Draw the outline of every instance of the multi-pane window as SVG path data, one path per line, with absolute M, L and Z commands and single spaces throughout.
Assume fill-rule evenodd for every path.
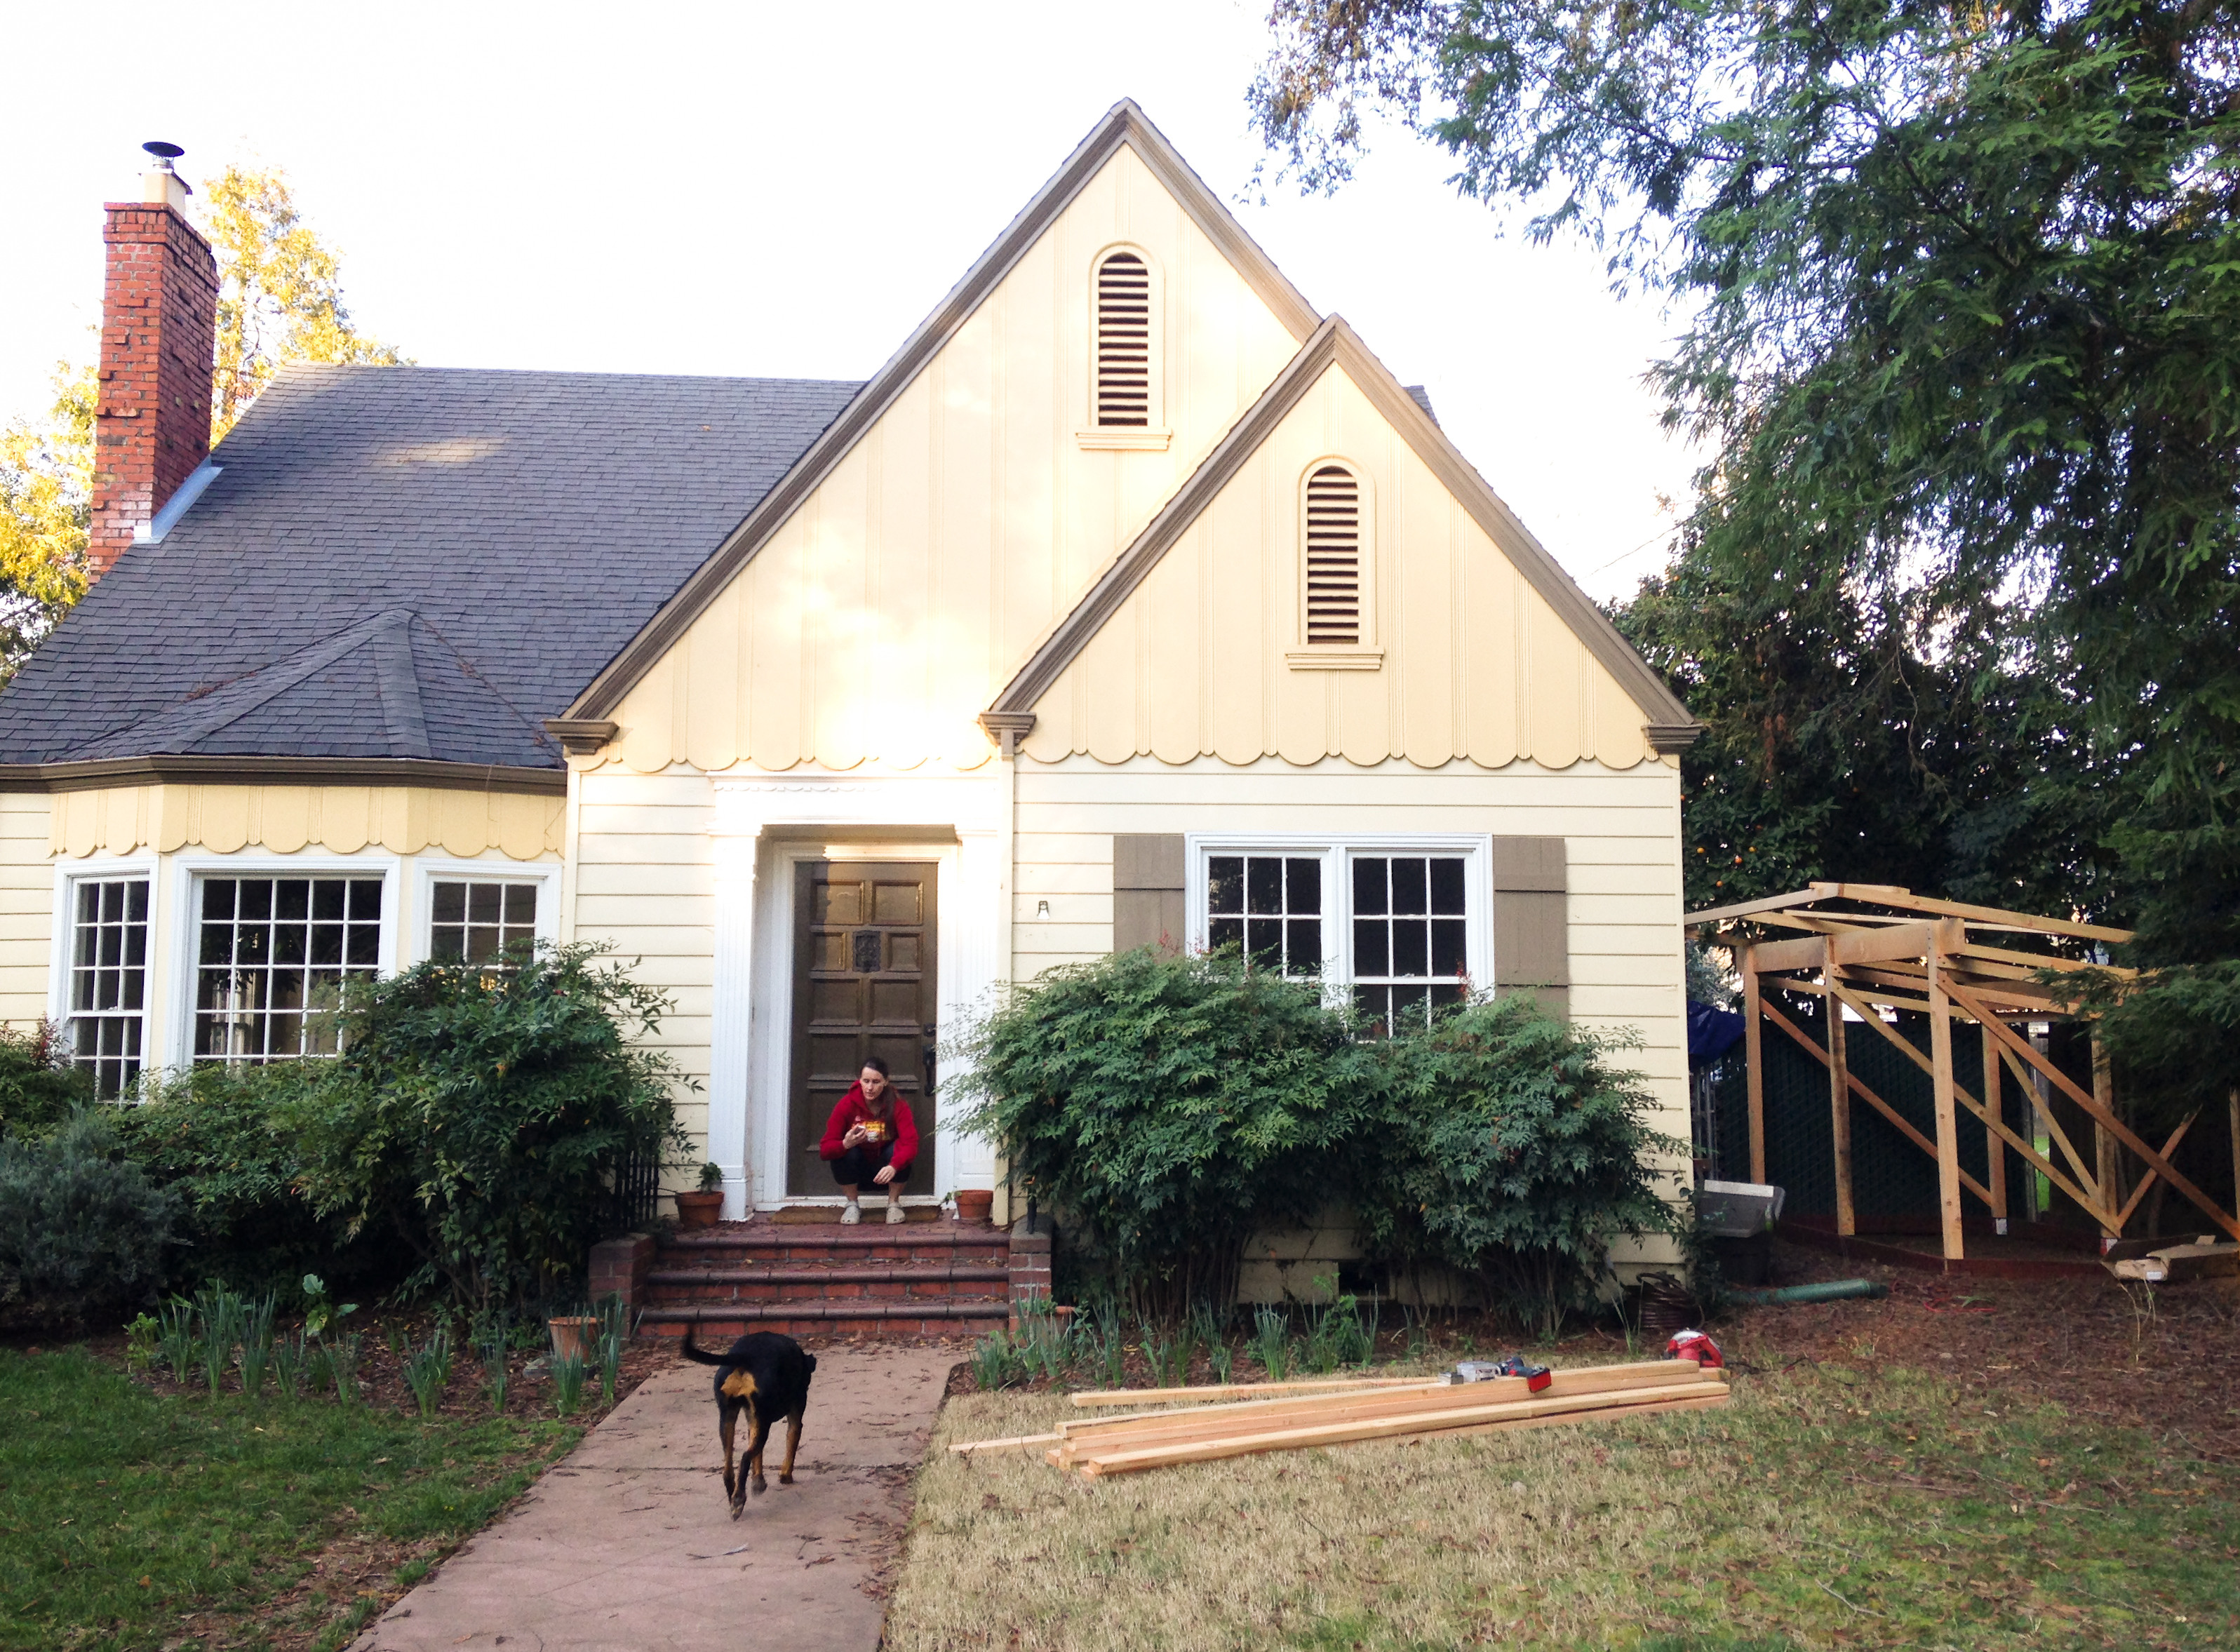
M 1357 1005 L 1363 1014 L 1390 1028 L 1461 1002 L 1467 989 L 1468 962 L 1465 865 L 1461 856 L 1355 856 L 1350 862 L 1352 982 Z
M 70 1049 L 74 1063 L 94 1072 L 98 1095 L 116 1096 L 138 1074 L 142 1062 L 143 1015 L 145 997 L 150 883 L 144 877 L 78 881 L 75 885 L 69 989 Z
M 1321 974 L 1323 957 L 1321 857 L 1247 855 L 1213 856 L 1208 864 L 1208 943 L 1213 949 L 1238 945 L 1257 965 L 1297 977 Z
M 538 887 L 533 883 L 437 880 L 432 885 L 430 956 L 437 962 L 478 963 L 497 960 L 508 949 L 535 938 Z
M 331 1052 L 335 1046 L 330 1016 L 349 979 L 372 977 L 378 970 L 383 884 L 379 877 L 212 876 L 201 880 L 193 1056 L 199 1060 L 256 1062 Z

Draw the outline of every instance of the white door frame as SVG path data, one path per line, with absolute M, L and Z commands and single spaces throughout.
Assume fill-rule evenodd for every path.
M 997 978 L 997 823 L 1006 797 L 1000 773 L 830 774 L 799 770 L 769 779 L 715 779 L 716 935 L 709 1107 L 709 1156 L 723 1171 L 726 1219 L 792 1203 L 836 1202 L 839 1197 L 790 1199 L 784 1191 L 790 1052 L 793 867 L 804 859 L 915 860 L 937 863 L 938 1042 L 946 1048 Z M 993 1187 L 995 1155 L 986 1144 L 957 1131 L 944 1109 L 937 1146 L 950 1187 Z M 935 1199 L 950 1189 L 938 1187 L 917 1196 Z

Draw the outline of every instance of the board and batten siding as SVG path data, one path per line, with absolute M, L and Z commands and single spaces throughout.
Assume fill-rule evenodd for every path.
M 707 1139 L 713 1023 L 715 929 L 714 792 L 709 776 L 684 767 L 650 776 L 613 767 L 576 773 L 568 896 L 563 908 L 562 939 L 608 943 L 635 981 L 665 993 L 675 1006 L 649 1044 L 666 1053 L 699 1089 L 678 1092 L 679 1121 L 703 1144 Z
M 1588 760 L 1614 770 L 1665 763 L 1648 743 L 1645 713 L 1340 365 L 1331 365 L 1282 419 L 1034 704 L 1037 720 L 1023 749 L 1041 763 L 1083 755 L 1110 763 L 1148 756 L 1174 765 L 1207 756 L 1245 764 L 1271 754 L 1305 765 L 1335 755 L 1367 766 L 1400 756 L 1427 769 L 1462 758 L 1496 770 L 1523 759 L 1557 771 Z M 1376 669 L 1306 669 L 1289 658 L 1303 651 L 1301 597 L 1303 480 L 1317 466 L 1340 459 L 1362 478 L 1373 632 L 1364 647 L 1383 656 Z
M 979 768 L 994 756 L 976 718 L 1038 644 L 1296 354 L 1300 343 L 1130 148 L 1114 153 L 880 418 L 610 715 L 622 729 L 609 758 L 646 774 L 683 763 L 713 773 L 740 764 L 777 772 L 799 765 Z M 1163 412 L 1171 436 L 1164 448 L 1102 448 L 1090 439 L 1090 290 L 1097 256 L 1118 243 L 1140 250 L 1155 265 Z

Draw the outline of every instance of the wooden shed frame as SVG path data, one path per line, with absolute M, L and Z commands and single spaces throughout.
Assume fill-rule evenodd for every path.
M 2185 1118 L 2157 1151 L 2117 1116 L 2107 1058 L 2095 1039 L 2090 1091 L 2067 1076 L 2010 1023 L 2085 1019 L 2037 976 L 2106 966 L 1995 944 L 1990 936 L 2024 935 L 2113 943 L 2131 939 L 2128 930 L 1922 896 L 1898 886 L 1816 882 L 1803 890 L 1691 913 L 1684 922 L 1701 940 L 1729 949 L 1743 981 L 1750 1179 L 1766 1176 L 1762 1035 L 1769 1023 L 1810 1053 L 1829 1070 L 1837 1234 L 1855 1235 L 1850 1118 L 1855 1096 L 1937 1163 L 1942 1251 L 1948 1262 L 1963 1259 L 1963 1191 L 1982 1202 L 2003 1233 L 2009 1212 L 2003 1143 L 2094 1216 L 2113 1242 L 2157 1178 L 2199 1208 L 2225 1235 L 2240 1241 L 2240 1219 L 2222 1209 L 2170 1162 L 2194 1120 Z M 1845 1007 L 1931 1076 L 1934 1105 L 1933 1142 L 1847 1069 Z M 1984 1097 L 1976 1098 L 1955 1082 L 1951 1051 L 1955 1023 L 1974 1023 L 1982 1041 Z M 1768 985 L 1827 1001 L 1828 1042 L 1824 1049 L 1767 999 Z M 2000 1096 L 2003 1069 L 2012 1072 L 2060 1163 L 2007 1125 Z M 1958 1161 L 1959 1111 L 1963 1109 L 1984 1127 L 1990 1152 L 1986 1182 L 1964 1174 Z M 2047 1096 L 2057 1089 L 2094 1122 L 2093 1156 L 2089 1163 L 2054 1116 Z M 1927 1056 L 1882 1017 L 1884 1007 L 1928 1014 L 1931 1048 Z M 2236 1181 L 2240 1181 L 2240 1092 L 2233 1099 Z M 2139 1182 L 2125 1189 L 2125 1149 L 2144 1167 Z

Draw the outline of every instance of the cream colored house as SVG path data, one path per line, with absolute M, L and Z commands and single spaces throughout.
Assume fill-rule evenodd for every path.
M 703 1086 L 689 1107 L 737 1213 L 830 1194 L 812 1130 L 866 1052 L 883 1053 L 935 1132 L 924 1197 L 997 1181 L 992 1150 L 953 1128 L 935 1051 L 995 984 L 1130 945 L 1234 941 L 1401 1016 L 1486 983 L 1542 989 L 1583 1025 L 1637 1029 L 1667 1131 L 1686 1135 L 1678 751 L 1696 730 L 1688 715 L 1344 321 L 1311 308 L 1130 103 L 1114 108 L 879 374 L 864 385 L 345 368 L 297 371 L 173 488 L 120 489 L 139 536 L 0 703 L 0 830 L 6 856 L 0 1011 L 17 1024 L 52 1016 L 112 1083 L 134 1067 L 297 1054 L 304 996 L 336 974 L 480 948 L 521 933 L 610 941 L 679 1006 L 663 1036 Z

